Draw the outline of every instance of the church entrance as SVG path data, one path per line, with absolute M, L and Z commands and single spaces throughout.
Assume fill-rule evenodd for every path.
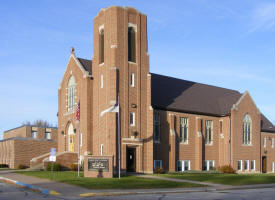
M 74 135 L 75 137 L 74 129 L 72 124 L 71 122 L 68 128 L 68 151 L 73 152 L 74 152 Z
M 126 154 L 127 160 L 127 172 L 136 172 L 136 148 L 133 148 L 127 147 L 127 156 Z
M 70 152 L 74 152 L 74 135 L 69 135 L 69 150 Z
M 262 173 L 266 173 L 267 171 L 267 160 L 266 156 L 263 156 L 262 159 Z

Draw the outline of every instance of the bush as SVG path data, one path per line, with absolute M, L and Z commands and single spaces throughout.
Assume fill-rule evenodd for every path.
M 8 168 L 10 167 L 6 164 L 0 164 L 0 168 Z
M 61 171 L 61 165 L 58 163 L 52 163 L 54 164 L 50 163 L 49 163 L 46 168 L 46 171 L 51 171 L 52 167 L 53 164 L 53 171 Z
M 155 171 L 156 174 L 163 174 L 165 171 L 161 168 L 156 168 Z
M 28 167 L 22 164 L 19 164 L 17 167 L 17 169 L 26 169 Z
M 78 171 L 78 164 L 73 163 L 69 165 L 70 170 L 73 171 Z
M 216 171 L 216 168 L 212 166 L 208 168 L 210 169 L 208 170 L 212 171 Z
M 217 169 L 219 170 L 217 171 L 228 174 L 232 174 L 236 172 L 232 167 L 231 165 L 223 165 L 225 166 L 221 166 Z

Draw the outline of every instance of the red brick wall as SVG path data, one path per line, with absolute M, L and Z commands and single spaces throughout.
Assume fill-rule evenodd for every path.
M 272 172 L 272 162 L 275 162 L 275 134 L 273 133 L 262 132 L 261 135 L 261 152 L 262 156 L 266 156 L 267 158 L 267 172 Z M 264 147 L 264 138 L 266 138 L 266 147 Z M 272 137 L 274 140 L 274 147 L 272 147 Z
M 92 139 L 91 135 L 92 121 L 92 94 L 92 79 L 84 73 L 81 70 L 74 54 L 72 54 L 60 85 L 58 92 L 58 146 L 58 151 L 63 152 L 68 150 L 68 127 L 71 122 L 76 132 L 74 136 L 74 152 L 78 152 L 78 132 L 79 134 L 78 124 L 75 118 L 75 110 L 70 113 L 67 109 L 67 93 L 68 95 L 67 87 L 70 76 L 74 76 L 76 82 L 75 91 L 75 103 L 79 103 L 78 102 L 80 98 L 80 131 L 82 134 L 82 139 L 81 154 L 87 153 L 92 151 Z
M 117 158 L 115 153 L 117 148 L 116 125 L 116 115 L 113 113 L 108 113 L 100 118 L 100 112 L 111 106 L 109 102 L 116 102 L 116 69 L 119 69 L 119 89 L 121 112 L 121 139 L 131 138 L 132 132 L 138 132 L 136 140 L 146 139 L 146 143 L 141 143 L 133 140 L 122 143 L 121 154 L 121 166 L 124 171 L 126 168 L 126 152 L 127 146 L 135 146 L 137 154 L 137 171 L 141 172 L 146 171 L 152 172 L 152 159 L 146 158 L 147 150 L 152 153 L 152 142 L 148 140 L 147 118 L 149 107 L 152 103 L 148 101 L 149 86 L 148 77 L 149 72 L 147 46 L 147 33 L 146 16 L 131 8 L 112 7 L 101 10 L 94 20 L 94 41 L 93 72 L 93 105 L 94 109 L 93 116 L 93 155 L 100 155 L 100 145 L 103 144 L 104 148 L 104 155 L 114 155 L 114 165 L 115 167 Z M 136 37 L 136 63 L 128 62 L 128 23 L 134 24 L 137 28 Z M 104 24 L 104 36 L 105 42 L 104 46 L 105 52 L 104 59 L 104 64 L 99 64 L 99 28 Z M 129 126 L 129 112 L 135 112 L 135 126 Z M 130 77 L 131 73 L 135 73 L 135 87 L 130 87 Z M 104 77 L 104 86 L 100 89 L 100 77 L 102 73 Z M 132 104 L 136 104 L 136 108 L 132 108 Z
M 30 132 L 30 128 L 32 127 L 26 126 L 21 126 L 23 127 L 16 128 L 6 132 L 4 132 L 3 139 L 6 139 L 14 137 L 27 137 L 27 133 Z
M 232 138 L 232 166 L 237 170 L 237 164 L 238 160 L 242 160 L 244 163 L 244 160 L 256 160 L 256 171 L 261 171 L 261 153 L 260 149 L 261 149 L 260 143 L 261 139 L 260 125 L 261 119 L 261 115 L 249 94 L 245 94 L 239 103 L 240 104 L 236 104 L 236 108 L 232 110 L 231 116 Z M 243 118 L 245 114 L 249 114 L 251 118 L 252 122 L 252 141 L 251 145 L 243 145 L 243 136 L 242 132 L 243 126 Z

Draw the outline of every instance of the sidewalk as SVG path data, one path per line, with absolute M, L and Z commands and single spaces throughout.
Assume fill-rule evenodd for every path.
M 88 189 L 76 186 L 58 182 L 53 181 L 46 179 L 42 179 L 24 175 L 15 173 L 12 171 L 0 171 L 0 180 L 8 182 L 13 180 L 24 184 L 18 185 L 23 186 L 25 184 L 30 185 L 36 188 L 39 188 L 45 190 L 52 191 L 52 193 L 47 193 L 50 194 L 60 195 L 66 197 L 76 197 L 83 196 L 81 197 L 96 196 L 116 196 L 120 195 L 141 194 L 154 194 L 177 193 L 195 192 L 218 191 L 240 189 L 245 189 L 266 188 L 275 187 L 275 184 L 264 184 L 254 185 L 234 186 L 217 184 L 186 180 L 162 177 L 158 177 L 149 175 L 138 175 L 142 177 L 158 179 L 169 181 L 180 182 L 185 182 L 199 184 L 207 186 L 205 187 L 181 188 L 177 188 L 175 189 L 171 188 L 167 189 L 163 188 L 155 189 L 112 189 L 96 190 Z

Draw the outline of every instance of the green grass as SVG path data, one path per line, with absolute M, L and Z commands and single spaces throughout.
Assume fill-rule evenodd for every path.
M 60 182 L 71 184 L 83 187 L 90 189 L 140 189 L 163 188 L 171 188 L 194 187 L 201 187 L 202 185 L 197 184 L 183 183 L 153 179 L 137 177 L 133 176 L 125 176 L 120 179 L 116 178 L 87 178 L 83 177 L 83 173 L 80 174 L 81 177 L 77 177 L 77 172 L 54 172 L 53 180 Z M 45 179 L 50 179 L 50 172 L 44 171 L 30 172 L 26 171 L 22 172 L 15 172 L 24 175 L 32 176 Z
M 231 185 L 243 185 L 260 184 L 264 184 L 275 183 L 275 174 L 227 174 L 207 173 L 179 173 L 177 174 L 161 174 L 157 176 L 160 176 L 181 179 L 191 180 L 204 182 L 208 182 L 220 184 Z

